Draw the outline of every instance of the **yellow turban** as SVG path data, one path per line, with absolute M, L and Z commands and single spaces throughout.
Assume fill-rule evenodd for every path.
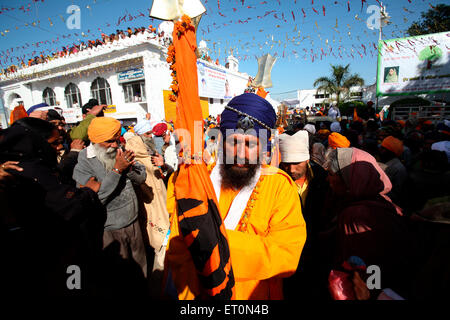
M 382 142 L 381 146 L 388 150 L 392 152 L 397 156 L 399 156 L 403 153 L 404 147 L 403 142 L 400 140 L 392 136 L 387 136 Z
M 107 141 L 111 139 L 120 131 L 121 127 L 121 123 L 117 120 L 113 118 L 109 117 L 97 117 L 92 120 L 88 128 L 88 137 L 92 143 L 99 143 Z
M 333 148 L 331 149 L 342 148 L 346 148 L 350 147 L 350 143 L 348 139 L 344 136 L 336 132 L 332 132 L 328 137 L 328 141 L 329 147 Z

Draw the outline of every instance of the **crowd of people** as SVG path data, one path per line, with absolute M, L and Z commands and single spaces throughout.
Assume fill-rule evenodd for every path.
M 448 286 L 448 281 L 435 286 L 429 282 L 434 270 L 440 274 L 435 277 L 447 278 L 448 274 L 440 265 L 449 266 L 443 250 L 449 244 L 445 234 L 448 230 L 449 199 L 450 124 L 448 120 L 433 124 L 430 120 L 413 119 L 395 121 L 381 120 L 369 111 L 365 116 L 357 119 L 338 117 L 333 121 L 313 123 L 292 122 L 287 129 L 283 128 L 281 137 L 287 134 L 295 143 L 288 148 L 280 144 L 281 150 L 285 149 L 286 157 L 295 151 L 294 145 L 304 146 L 304 158 L 300 157 L 297 162 L 301 163 L 308 157 L 307 169 L 281 164 L 281 168 L 294 173 L 303 172 L 303 178 L 300 182 L 299 191 L 306 203 L 303 211 L 310 238 L 301 257 L 306 267 L 298 273 L 298 277 L 311 284 L 308 288 L 312 288 L 314 283 L 328 280 L 328 289 L 322 292 L 322 298 L 330 293 L 331 280 L 326 278 L 332 264 L 340 272 L 347 272 L 338 278 L 341 284 L 348 273 L 354 272 L 348 259 L 354 256 L 362 259 L 364 268 L 374 264 L 382 268 L 383 286 L 392 289 L 406 299 L 415 299 L 447 296 L 443 288 Z M 304 294 L 305 299 L 313 293 L 306 288 Z M 327 187 L 332 192 L 325 196 Z M 299 285 L 291 288 L 298 292 Z M 324 282 L 322 288 L 327 288 Z
M 246 92 L 232 99 L 221 114 L 204 120 L 204 156 L 217 202 L 217 210 L 227 231 L 230 262 L 227 286 L 235 286 L 235 299 L 342 300 L 410 299 L 415 300 L 448 298 L 450 261 L 448 257 L 450 210 L 450 121 L 435 123 L 414 119 L 406 121 L 381 120 L 370 115 L 345 120 L 336 112 L 332 121 L 309 122 L 307 117 L 279 122 L 271 103 L 255 93 Z M 178 175 L 185 150 L 171 121 L 152 121 L 150 113 L 132 127 L 124 128 L 118 120 L 103 115 L 104 106 L 92 99 L 82 107 L 83 120 L 68 131 L 59 111 L 34 109 L 14 121 L 9 128 L 0 130 L 0 187 L 2 250 L 5 256 L 1 274 L 2 289 L 13 295 L 40 295 L 146 296 L 156 299 L 202 299 L 208 290 L 206 281 L 198 272 L 204 258 L 193 256 L 192 246 L 198 249 L 206 243 L 196 234 L 186 233 L 186 226 L 180 216 L 197 205 L 176 197 L 177 186 L 182 183 Z M 77 266 L 82 270 L 79 289 L 68 286 L 69 266 Z M 374 265 L 380 274 L 369 272 Z M 28 269 L 33 262 L 33 273 Z
M 43 64 L 56 59 L 75 55 L 80 52 L 100 49 L 101 47 L 118 45 L 124 42 L 129 41 L 136 37 L 141 37 L 146 36 L 150 39 L 158 38 L 163 44 L 165 40 L 164 32 L 157 32 L 156 28 L 151 25 L 148 27 L 133 28 L 129 27 L 125 30 L 118 30 L 114 33 L 109 34 L 101 33 L 101 38 L 90 40 L 82 41 L 78 44 L 73 43 L 71 46 L 64 46 L 59 50 L 47 55 L 41 54 L 32 58 L 28 59 L 28 61 L 21 60 L 19 65 L 11 65 L 0 70 L 0 76 L 2 75 L 7 76 L 16 73 L 18 70 L 40 64 Z

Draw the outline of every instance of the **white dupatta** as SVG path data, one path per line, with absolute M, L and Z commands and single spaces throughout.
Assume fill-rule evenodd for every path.
M 228 230 L 234 230 L 237 226 L 246 207 L 250 197 L 261 175 L 261 167 L 259 166 L 256 171 L 255 175 L 248 186 L 243 187 L 233 201 L 233 202 L 224 221 L 225 227 Z M 221 163 L 219 162 L 214 168 L 211 173 L 210 176 L 215 192 L 218 203 L 220 201 L 220 197 L 222 181 L 220 174 L 220 167 Z

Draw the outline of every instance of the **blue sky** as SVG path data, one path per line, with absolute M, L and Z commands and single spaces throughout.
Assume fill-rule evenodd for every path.
M 268 53 L 278 58 L 272 70 L 273 88 L 266 89 L 274 95 L 298 89 L 311 89 L 316 78 L 330 74 L 330 64 L 350 64 L 351 72 L 359 74 L 367 84 L 375 83 L 377 54 L 373 45 L 378 42 L 378 30 L 370 30 L 366 23 L 372 20 L 374 11 L 367 13 L 369 6 L 378 4 L 377 0 L 201 0 L 208 12 L 202 17 L 197 34 L 198 40 L 206 40 L 213 60 L 218 59 L 223 65 L 231 50 L 240 59 L 240 71 L 255 76 L 258 69 L 256 58 Z M 150 21 L 148 13 L 153 1 L 131 0 L 124 1 L 112 0 L 10 0 L 0 2 L 0 61 L 3 67 L 17 63 L 17 57 L 26 57 L 25 62 L 29 58 L 73 43 L 100 38 L 101 31 L 110 35 L 114 30 L 160 24 L 159 20 Z M 420 13 L 444 1 L 414 0 L 390 0 L 383 2 L 391 18 L 392 23 L 383 29 L 383 37 L 387 39 L 403 37 L 406 29 L 414 21 L 420 19 Z M 80 8 L 81 20 L 80 29 L 68 29 L 65 22 L 70 15 L 66 10 L 71 5 L 76 5 Z

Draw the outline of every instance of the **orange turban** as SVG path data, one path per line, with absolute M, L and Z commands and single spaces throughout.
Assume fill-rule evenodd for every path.
M 344 136 L 336 132 L 332 132 L 328 137 L 328 141 L 329 147 L 333 148 L 331 149 L 342 148 L 346 148 L 350 147 L 350 143 L 348 139 Z
M 113 118 L 109 117 L 95 117 L 91 122 L 88 128 L 88 137 L 92 143 L 99 143 L 107 141 L 113 138 L 120 131 L 121 127 L 121 123 L 117 120 Z
M 382 142 L 381 146 L 399 156 L 402 154 L 404 149 L 402 141 L 392 136 L 387 136 Z

